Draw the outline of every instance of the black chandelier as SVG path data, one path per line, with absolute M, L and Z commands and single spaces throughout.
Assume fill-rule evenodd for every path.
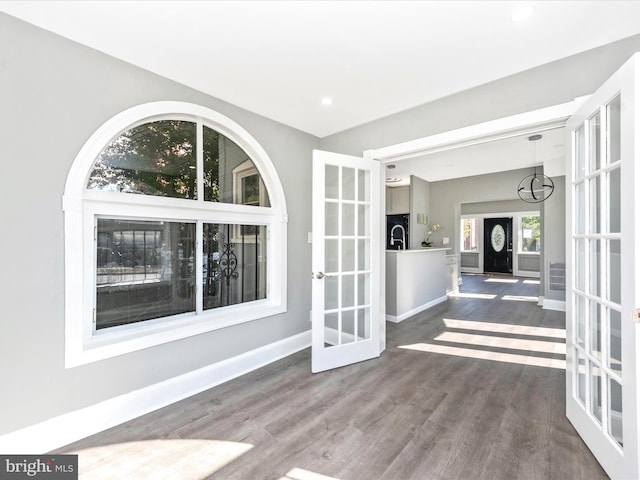
M 555 186 L 551 178 L 543 174 L 538 174 L 535 166 L 534 168 L 534 173 L 523 178 L 518 185 L 518 194 L 521 199 L 528 203 L 538 203 L 543 201 L 550 197 L 554 190 Z M 542 135 L 538 134 L 528 137 L 528 141 L 536 141 L 542 138 Z M 534 143 L 534 160 L 536 155 Z

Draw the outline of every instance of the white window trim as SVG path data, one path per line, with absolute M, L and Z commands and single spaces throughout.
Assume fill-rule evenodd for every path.
M 108 120 L 88 139 L 76 157 L 67 177 L 63 199 L 65 226 L 65 367 L 70 368 L 211 331 L 285 312 L 287 301 L 287 212 L 284 191 L 274 166 L 266 152 L 248 132 L 234 121 L 208 108 L 188 103 L 167 101 L 144 104 L 126 110 Z M 95 266 L 94 229 L 97 215 L 128 218 L 210 222 L 235 224 L 244 223 L 267 225 L 267 298 L 242 304 L 157 319 L 96 331 L 93 326 L 95 298 Z M 96 158 L 111 140 L 129 128 L 161 118 L 183 119 L 205 125 L 223 134 L 245 151 L 253 161 L 269 193 L 270 207 L 258 207 L 218 203 L 213 208 L 201 198 L 193 200 L 125 194 L 86 189 L 87 180 Z M 201 250 L 202 239 L 197 237 L 196 249 Z M 197 192 L 203 192 L 201 182 Z M 198 291 L 197 299 L 201 300 L 202 294 Z

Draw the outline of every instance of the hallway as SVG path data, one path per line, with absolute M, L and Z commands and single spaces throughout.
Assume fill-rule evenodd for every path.
M 608 478 L 565 417 L 564 314 L 537 307 L 538 281 L 502 276 L 466 275 L 459 295 L 399 324 L 387 323 L 387 350 L 377 359 L 315 375 L 310 373 L 310 353 L 308 349 L 215 388 L 59 450 L 57 453 L 80 453 L 81 478 L 178 478 L 326 480 L 417 479 L 455 480 L 592 479 Z

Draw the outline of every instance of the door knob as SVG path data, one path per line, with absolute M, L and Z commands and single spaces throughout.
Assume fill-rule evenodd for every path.
M 316 274 L 316 278 L 319 279 L 321 279 L 325 277 L 325 274 L 323 272 L 319 272 Z

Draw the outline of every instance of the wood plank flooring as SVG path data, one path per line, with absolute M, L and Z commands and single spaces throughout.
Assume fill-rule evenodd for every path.
M 377 359 L 319 374 L 310 374 L 310 351 L 302 351 L 235 380 L 76 443 L 55 453 L 79 453 L 81 479 L 189 479 L 372 480 L 454 480 L 599 479 L 608 478 L 565 417 L 564 339 L 556 335 L 564 329 L 564 314 L 537 307 L 538 285 L 529 279 L 465 275 L 460 295 L 399 324 L 387 324 L 387 350 Z

